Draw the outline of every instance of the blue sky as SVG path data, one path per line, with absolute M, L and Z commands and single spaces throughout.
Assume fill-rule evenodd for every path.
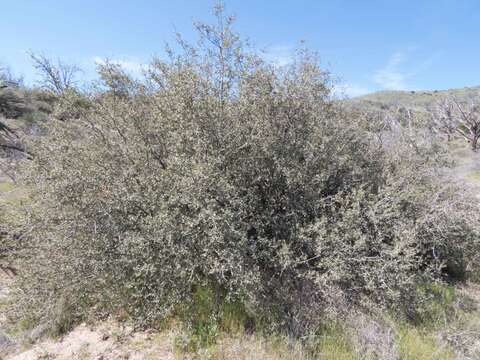
M 250 38 L 257 47 L 267 49 L 268 58 L 280 64 L 288 63 L 292 50 L 301 40 L 305 40 L 308 46 L 320 54 L 324 66 L 341 79 L 345 92 L 353 96 L 384 89 L 414 90 L 427 89 L 441 89 L 480 85 L 480 0 L 278 0 L 226 0 L 227 11 L 237 16 L 236 30 Z M 26 51 L 41 52 L 51 57 L 58 57 L 84 68 L 87 77 L 91 75 L 96 61 L 107 57 L 123 63 L 130 71 L 135 72 L 155 54 L 161 55 L 164 43 L 173 41 L 173 33 L 176 29 L 188 39 L 194 39 L 192 20 L 211 20 L 212 0 L 2 0 L 0 23 L 0 63 L 8 64 L 16 74 L 24 76 L 28 84 L 36 80 Z

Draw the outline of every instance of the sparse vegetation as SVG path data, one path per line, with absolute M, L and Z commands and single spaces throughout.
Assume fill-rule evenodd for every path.
M 455 99 L 444 99 L 441 103 L 437 104 L 432 111 L 432 119 L 434 128 L 447 135 L 448 139 L 455 135 L 459 135 L 469 142 L 473 151 L 477 150 L 478 139 L 480 138 L 480 109 L 477 102 L 470 100 L 467 102 L 461 103 Z

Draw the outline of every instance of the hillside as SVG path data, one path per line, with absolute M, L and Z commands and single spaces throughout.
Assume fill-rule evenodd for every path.
M 414 118 L 421 121 L 429 118 L 428 117 L 427 109 L 445 97 L 452 97 L 461 102 L 473 101 L 480 102 L 480 86 L 453 89 L 426 91 L 381 91 L 354 98 L 350 100 L 353 103 L 371 110 L 388 111 L 400 109 L 408 109 L 413 110 Z M 455 170 L 457 176 L 474 186 L 480 186 L 480 161 L 479 154 L 471 151 L 466 147 L 464 138 L 451 143 L 450 146 L 451 153 L 457 164 Z
M 473 100 L 480 99 L 480 86 L 474 87 L 467 87 L 455 89 L 427 91 L 381 91 L 351 99 L 355 102 L 364 102 L 382 107 L 387 106 L 385 107 L 395 106 L 411 108 L 424 109 L 436 101 L 446 96 L 450 96 L 454 97 L 460 101 Z

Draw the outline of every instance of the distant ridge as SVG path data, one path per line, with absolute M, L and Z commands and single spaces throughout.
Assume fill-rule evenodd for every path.
M 443 90 L 417 91 L 380 91 L 366 95 L 353 98 L 350 101 L 357 102 L 365 102 L 371 105 L 398 106 L 412 108 L 425 108 L 432 104 L 436 101 L 445 96 L 453 96 L 459 100 L 459 101 L 472 99 L 480 101 L 480 86 Z

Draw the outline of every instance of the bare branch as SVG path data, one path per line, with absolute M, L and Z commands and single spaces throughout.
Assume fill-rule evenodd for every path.
M 445 98 L 434 106 L 430 111 L 432 124 L 435 131 L 443 133 L 447 135 L 448 139 L 455 134 L 457 134 L 466 139 L 472 145 L 472 150 L 476 151 L 478 146 L 478 141 L 480 137 L 480 106 L 474 103 L 460 102 L 454 98 Z
M 75 77 L 81 70 L 78 66 L 67 64 L 59 60 L 55 63 L 44 55 L 31 52 L 29 54 L 33 62 L 34 67 L 42 78 L 40 82 L 40 86 L 56 94 L 62 94 L 67 90 L 75 87 Z

